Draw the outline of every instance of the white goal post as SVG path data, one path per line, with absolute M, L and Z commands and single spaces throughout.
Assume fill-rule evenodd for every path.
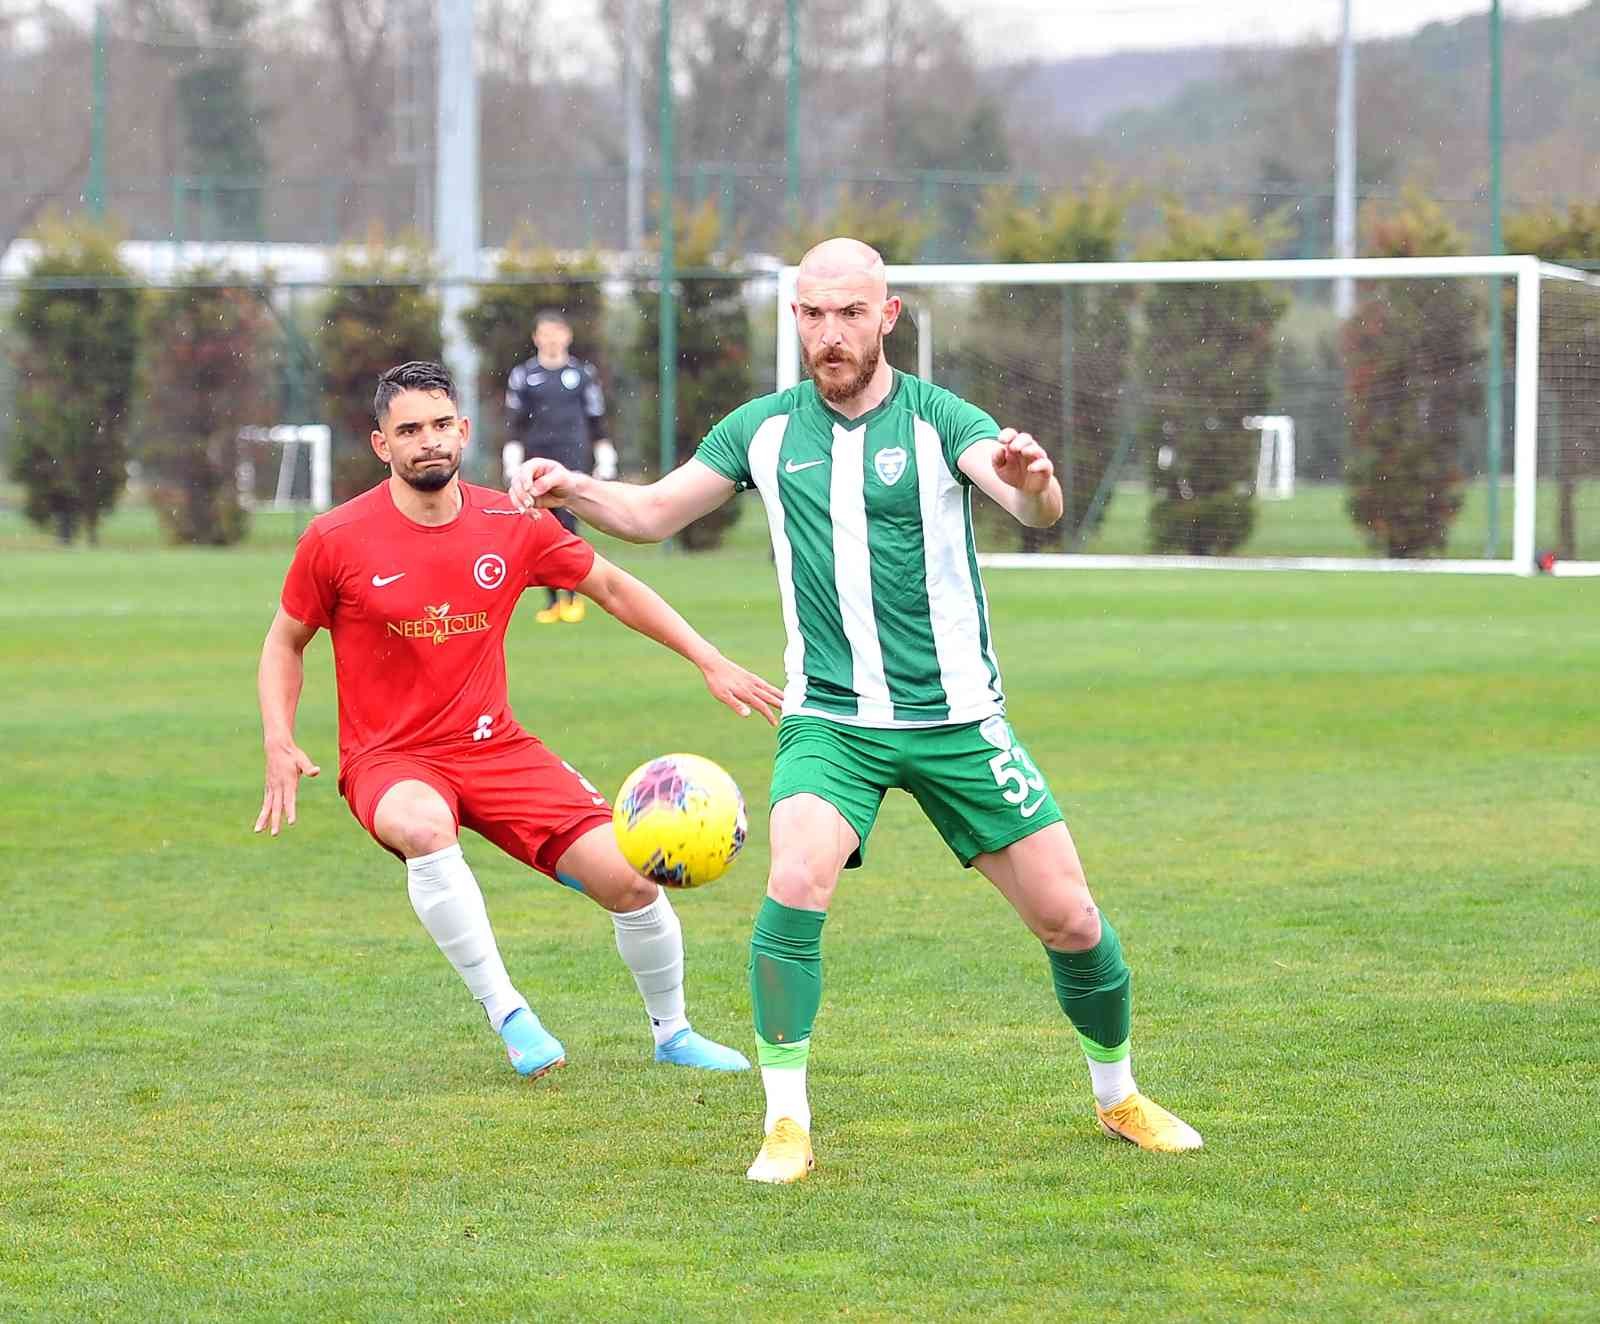
M 248 426 L 240 428 L 237 435 L 239 442 L 276 447 L 280 452 L 273 499 L 265 504 L 258 500 L 254 459 L 243 457 L 239 461 L 236 482 L 241 505 L 248 509 L 287 511 L 309 508 L 320 513 L 332 507 L 331 428 L 324 424 L 298 425 L 279 424 L 268 427 Z M 294 491 L 301 447 L 309 452 L 309 488 L 307 497 L 295 498 Z
M 1331 282 L 1341 277 L 1367 281 L 1443 278 L 1502 278 L 1515 283 L 1514 368 L 1507 382 L 1514 399 L 1509 453 L 1513 493 L 1509 558 L 1448 558 L 1175 556 L 1145 555 L 1115 556 L 1033 553 L 984 557 L 985 564 L 1088 568 L 1101 567 L 1311 568 L 1349 570 L 1403 569 L 1442 572 L 1532 575 L 1538 572 L 1535 525 L 1539 455 L 1541 287 L 1547 282 L 1590 285 L 1600 308 L 1600 274 L 1567 268 L 1527 256 L 1464 256 L 1460 257 L 1015 264 L 895 265 L 886 268 L 890 289 L 944 287 L 975 292 L 987 286 L 1215 284 L 1231 282 Z M 797 267 L 785 266 L 779 271 L 776 337 L 776 378 L 779 391 L 797 383 L 801 373 L 800 346 L 791 307 L 795 299 Z M 1558 567 L 1558 574 L 1600 574 L 1600 561 L 1569 560 Z M 929 335 L 919 335 L 919 368 L 933 361 Z

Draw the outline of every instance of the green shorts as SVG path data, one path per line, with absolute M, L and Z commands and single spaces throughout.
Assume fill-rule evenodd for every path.
M 964 867 L 976 856 L 1002 848 L 1064 818 L 1045 781 L 1004 717 L 957 725 L 916 728 L 860 727 L 802 715 L 784 717 L 780 725 L 770 798 L 771 805 L 796 794 L 811 793 L 833 805 L 857 833 L 860 845 L 845 867 L 860 867 L 866 842 L 887 789 L 895 786 L 910 792 Z

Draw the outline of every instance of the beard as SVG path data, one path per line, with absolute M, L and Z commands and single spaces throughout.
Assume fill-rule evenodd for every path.
M 456 476 L 461 460 L 457 457 L 429 457 L 449 459 L 449 463 L 444 466 L 421 468 L 414 466 L 409 470 L 399 472 L 398 476 L 415 490 L 422 492 L 436 492 L 446 486 Z
M 863 354 L 854 372 L 844 378 L 834 377 L 825 380 L 817 371 L 819 366 L 834 371 L 847 370 L 854 361 L 845 350 L 837 350 L 826 352 L 836 357 L 830 362 L 826 354 L 813 357 L 802 348 L 802 364 L 815 381 L 819 392 L 825 401 L 836 404 L 845 402 L 860 394 L 872 380 L 880 363 L 883 343 L 881 336 Z

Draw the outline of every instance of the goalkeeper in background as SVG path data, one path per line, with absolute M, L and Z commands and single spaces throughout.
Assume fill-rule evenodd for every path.
M 506 403 L 508 439 L 502 455 L 507 483 L 526 454 L 550 456 L 571 471 L 613 479 L 617 472 L 616 450 L 607 436 L 604 395 L 594 365 L 569 355 L 574 333 L 563 313 L 545 309 L 536 314 L 532 336 L 536 355 L 512 369 L 507 381 Z M 577 623 L 585 618 L 585 602 L 570 591 L 549 589 L 547 606 L 535 614 L 540 624 Z M 553 513 L 568 532 L 576 532 L 576 519 L 563 508 Z
M 1098 912 L 1061 810 L 1008 718 L 971 525 L 974 486 L 1026 526 L 1047 527 L 1062 517 L 1063 497 L 1049 458 L 1037 443 L 941 388 L 891 368 L 882 351 L 902 304 L 887 292 L 882 257 L 857 240 L 839 238 L 815 247 L 800 264 L 794 312 L 810 381 L 741 406 L 711 429 L 693 459 L 649 487 L 598 481 L 539 458 L 526 461 L 510 486 L 520 507 L 565 505 L 605 532 L 636 542 L 659 541 L 749 487 L 758 489 L 768 517 L 786 633 L 786 685 L 771 792 L 769 884 L 751 939 L 750 981 L 759 1059 L 766 1093 L 765 1140 L 747 1176 L 769 1184 L 799 1181 L 814 1166 L 806 1076 L 813 1021 L 821 1001 L 821 932 L 840 873 L 859 865 L 882 800 L 891 786 L 909 790 L 962 865 L 983 872 L 1045 947 L 1054 990 L 1087 1059 L 1097 1121 L 1106 1133 L 1158 1152 L 1198 1149 L 1196 1130 L 1138 1090 L 1130 1067 L 1131 979 L 1115 929 Z

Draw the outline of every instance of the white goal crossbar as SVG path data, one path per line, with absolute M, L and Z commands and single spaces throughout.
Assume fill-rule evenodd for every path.
M 1344 558 L 1140 557 L 1105 558 L 1077 555 L 982 558 L 985 564 L 1068 565 L 1085 568 L 1110 561 L 1136 566 L 1247 568 L 1406 569 L 1475 573 L 1536 574 L 1535 517 L 1536 512 L 1540 287 L 1543 280 L 1570 281 L 1600 288 L 1600 275 L 1541 261 L 1533 256 L 1464 256 L 1458 257 L 1007 264 L 894 265 L 886 267 L 887 283 L 920 286 L 1158 284 L 1351 279 L 1374 280 L 1440 277 L 1504 277 L 1517 281 L 1513 442 L 1514 503 L 1512 549 L 1510 559 L 1442 562 Z M 783 390 L 800 381 L 800 345 L 792 308 L 796 296 L 797 266 L 785 266 L 779 271 L 776 350 L 777 388 Z M 1600 562 L 1566 566 L 1567 574 L 1600 573 Z

